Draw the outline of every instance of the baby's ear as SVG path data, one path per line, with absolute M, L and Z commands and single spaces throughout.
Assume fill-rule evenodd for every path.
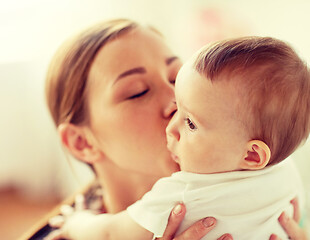
M 103 155 L 101 151 L 97 148 L 94 145 L 87 136 L 86 131 L 83 127 L 72 125 L 74 124 L 66 123 L 62 123 L 58 128 L 58 132 L 61 138 L 62 143 L 74 157 L 78 159 L 87 163 L 92 164 L 100 159 Z
M 270 149 L 267 145 L 267 144 L 262 141 L 258 140 L 252 140 L 247 143 L 247 148 L 243 158 L 240 164 L 240 168 L 246 170 L 256 170 L 264 168 L 269 162 L 270 160 L 271 154 Z

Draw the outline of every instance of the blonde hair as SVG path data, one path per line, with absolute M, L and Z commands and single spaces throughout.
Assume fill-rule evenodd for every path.
M 47 104 L 55 124 L 57 126 L 64 122 L 68 122 L 78 125 L 87 124 L 89 118 L 86 101 L 87 97 L 86 91 L 89 71 L 97 53 L 105 44 L 120 36 L 131 31 L 139 26 L 136 22 L 125 19 L 114 19 L 116 20 L 107 21 L 90 28 L 69 41 L 60 48 L 52 61 L 49 68 L 46 81 L 46 94 Z
M 306 64 L 302 61 L 291 47 L 283 41 L 268 37 L 244 37 L 218 42 L 202 50 L 195 61 L 194 68 L 206 78 L 212 81 L 234 81 L 234 84 L 238 90 L 237 94 L 243 97 L 239 107 L 240 110 L 238 114 L 251 137 L 249 140 L 260 140 L 265 142 L 269 147 L 271 151 L 271 157 L 270 164 L 274 164 L 283 160 L 291 154 L 301 143 L 307 139 L 310 131 L 310 74 Z

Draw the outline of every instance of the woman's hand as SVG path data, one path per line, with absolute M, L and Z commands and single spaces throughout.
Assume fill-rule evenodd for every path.
M 287 234 L 290 239 L 295 240 L 307 240 L 306 231 L 301 228 L 298 224 L 300 220 L 300 214 L 299 203 L 296 197 L 295 199 L 291 200 L 291 204 L 293 205 L 294 211 L 293 218 L 288 217 L 285 212 L 282 212 L 282 213 L 278 219 L 279 222 L 284 230 Z M 272 234 L 269 240 L 280 240 L 282 239 L 277 236 L 278 235 Z
M 215 227 L 216 223 L 216 219 L 212 217 L 208 217 L 200 220 L 195 223 L 179 235 L 175 237 L 175 234 L 185 215 L 186 209 L 184 205 L 182 204 L 178 204 L 172 211 L 169 218 L 167 227 L 164 234 L 162 238 L 159 239 L 164 240 L 198 240 L 205 236 L 209 232 Z M 218 240 L 233 240 L 232 236 L 229 234 L 225 234 L 218 238 Z

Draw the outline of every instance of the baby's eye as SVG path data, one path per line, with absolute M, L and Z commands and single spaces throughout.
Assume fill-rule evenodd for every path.
M 197 128 L 193 122 L 192 122 L 190 118 L 185 118 L 185 121 L 188 126 L 190 129 L 191 130 L 196 130 Z
M 150 90 L 147 89 L 143 91 L 133 95 L 127 98 L 129 99 L 133 99 L 138 98 L 142 96 L 148 92 Z

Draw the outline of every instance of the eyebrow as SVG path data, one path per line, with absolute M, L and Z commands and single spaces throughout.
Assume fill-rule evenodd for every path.
M 170 57 L 166 59 L 166 65 L 169 65 L 176 60 L 179 60 L 179 57 L 175 56 L 171 57 Z
M 116 79 L 115 82 L 122 78 L 126 77 L 130 75 L 137 74 L 142 74 L 146 73 L 146 69 L 143 67 L 138 67 L 134 68 L 127 70 L 119 75 Z
M 147 72 L 145 68 L 143 67 L 136 67 L 125 71 L 118 76 L 114 82 L 114 83 L 121 79 L 134 74 L 143 74 Z M 169 65 L 176 60 L 180 59 L 176 56 L 174 56 L 167 58 L 165 61 L 165 62 L 167 66 Z

